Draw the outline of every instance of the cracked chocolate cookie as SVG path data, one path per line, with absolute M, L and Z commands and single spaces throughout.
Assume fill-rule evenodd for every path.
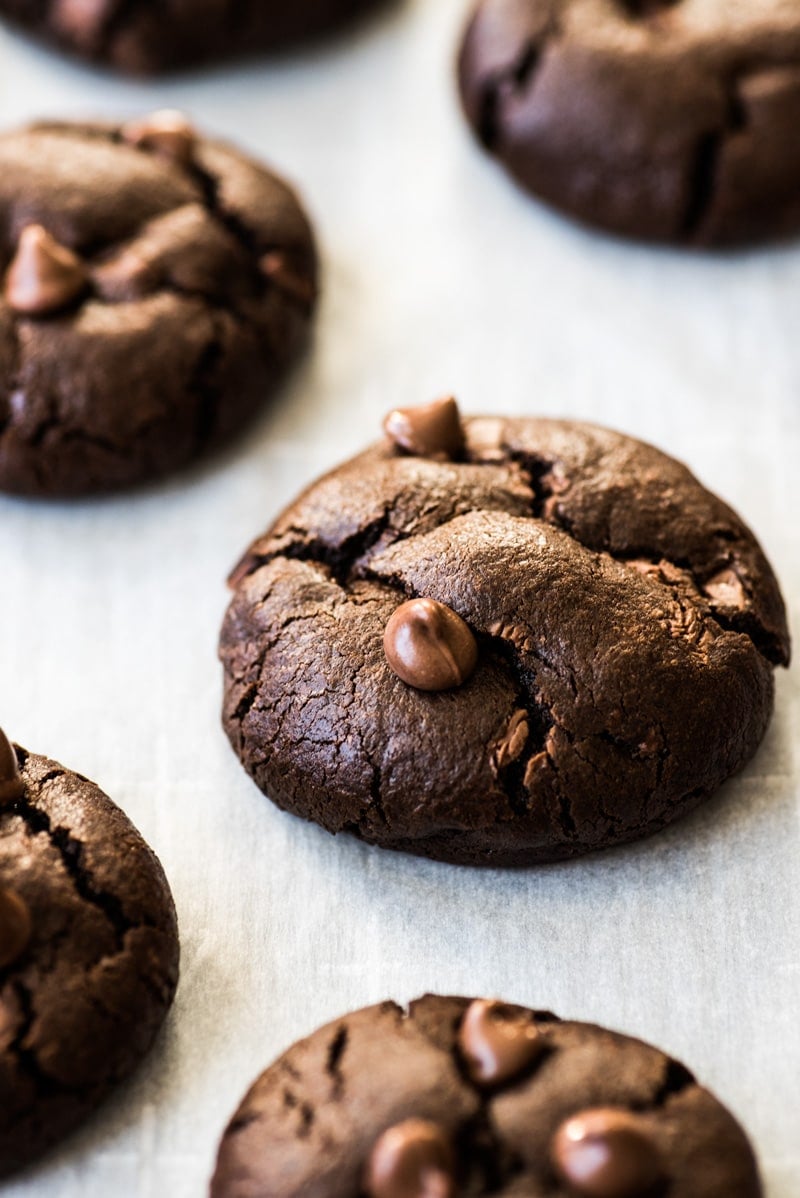
M 800 228 L 800 151 L 793 133 L 800 118 L 800 10 L 791 0 L 765 0 L 737 5 L 701 0 L 481 0 L 469 25 L 460 55 L 459 76 L 464 109 L 479 139 L 526 189 L 580 220 L 626 236 L 701 246 L 730 245 L 795 234 Z
M 681 1064 L 647 1044 L 589 1024 L 562 1021 L 552 1014 L 497 1002 L 426 995 L 404 1010 L 390 1001 L 345 1016 L 293 1046 L 255 1082 L 224 1134 L 211 1187 L 211 1198 L 455 1198 L 488 1194 L 519 1198 L 757 1198 L 762 1194 L 755 1159 L 744 1133 L 729 1112 Z
M 66 51 L 128 73 L 147 75 L 237 56 L 280 50 L 321 36 L 379 6 L 384 0 L 295 0 L 290 5 L 281 0 L 174 0 L 154 4 L 153 0 L 53 0 L 45 6 L 38 0 L 0 0 L 0 14 L 34 34 Z
M 316 296 L 316 258 L 310 226 L 294 194 L 279 178 L 232 148 L 200 136 L 179 113 L 164 111 L 124 125 L 42 123 L 0 137 L 0 489 L 23 494 L 68 496 L 120 489 L 168 474 L 235 434 L 268 398 L 305 341 Z
M 148 1052 L 172 1002 L 178 975 L 178 941 L 175 908 L 160 864 L 126 817 L 93 783 L 42 757 L 13 748 L 0 731 L 0 1177 L 40 1157 L 44 1150 L 79 1124 Z
M 682 465 L 644 443 L 591 425 L 540 419 L 470 419 L 460 424 L 454 402 L 391 414 L 386 439 L 314 484 L 251 547 L 231 577 L 234 593 L 222 629 L 220 650 L 225 672 L 224 725 L 232 745 L 258 786 L 279 806 L 336 832 L 346 831 L 375 844 L 454 862 L 524 864 L 570 857 L 652 833 L 705 800 L 755 753 L 772 713 L 774 665 L 789 663 L 789 641 L 783 604 L 774 575 L 751 531 Z

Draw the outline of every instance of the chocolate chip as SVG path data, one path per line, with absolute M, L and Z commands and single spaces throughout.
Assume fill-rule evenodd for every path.
M 121 130 L 122 139 L 135 147 L 153 152 L 184 167 L 190 166 L 193 162 L 196 143 L 196 135 L 193 127 L 183 114 L 176 110 L 164 109 L 152 113 L 143 119 L 126 123 Z
M 462 685 L 474 671 L 478 656 L 477 644 L 469 627 L 452 609 L 430 598 L 417 598 L 404 603 L 396 609 L 387 624 L 384 635 L 384 650 L 391 669 L 408 685 L 424 691 L 440 691 Z
M 420 1119 L 409 1119 L 391 1127 L 381 1135 L 375 1144 L 365 1171 L 364 1186 L 369 1198 L 454 1198 L 455 1192 L 453 1151 L 445 1131 L 435 1123 Z
M 22 797 L 25 788 L 21 777 L 16 754 L 4 732 L 0 728 L 0 805 L 13 802 Z
M 717 605 L 742 609 L 747 606 L 747 595 L 739 575 L 732 567 L 726 567 L 715 574 L 704 583 L 702 588 L 704 593 Z
M 562 1123 L 554 1137 L 551 1150 L 552 1163 L 558 1175 L 576 1195 L 586 1198 L 640 1198 L 651 1193 L 652 1189 L 663 1176 L 658 1150 L 636 1116 L 624 1110 L 615 1108 L 598 1108 L 584 1111 Z
M 22 314 L 32 316 L 45 316 L 67 306 L 83 294 L 88 284 L 88 272 L 75 253 L 55 240 L 41 225 L 32 224 L 25 227 L 20 236 L 16 253 L 7 271 L 5 282 L 5 297 L 11 308 Z
M 114 0 L 54 0 L 49 15 L 55 29 L 60 36 L 71 39 L 78 50 L 84 53 L 92 53 L 97 47 L 100 41 L 103 29 L 110 17 Z
M 458 406 L 454 397 L 446 397 L 428 404 L 416 407 L 395 409 L 388 414 L 384 421 L 384 430 L 397 446 L 411 454 L 444 460 L 457 458 L 463 453 L 465 442 Z
M 511 1080 L 542 1056 L 545 1049 L 545 1039 L 524 1009 L 492 1000 L 474 1000 L 467 1009 L 459 1030 L 458 1043 L 472 1081 L 480 1085 L 495 1086 Z
M 263 256 L 260 260 L 259 265 L 262 272 L 278 290 L 305 305 L 312 305 L 316 297 L 316 289 L 312 281 L 304 277 L 294 270 L 288 258 L 284 253 L 277 251 L 271 251 Z
M 0 886 L 0 969 L 4 969 L 12 965 L 22 956 L 30 941 L 32 929 L 30 912 L 27 903 L 13 891 Z

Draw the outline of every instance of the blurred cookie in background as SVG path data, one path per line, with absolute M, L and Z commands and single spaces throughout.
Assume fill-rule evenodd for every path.
M 177 984 L 179 951 L 176 915 L 167 881 L 158 860 L 124 814 L 94 784 L 54 762 L 12 745 L 0 730 L 0 1177 L 41 1158 L 43 1152 L 87 1117 L 113 1088 L 133 1071 L 151 1047 L 171 1005 Z
M 387 0 L 265 0 L 168 0 L 54 0 L 45 7 L 36 0 L 0 0 L 0 14 L 44 41 L 89 60 L 131 74 L 154 74 L 230 58 L 286 49 L 328 34 L 361 16 L 386 4 Z
M 459 78 L 464 110 L 479 140 L 529 192 L 577 219 L 624 236 L 698 246 L 724 246 L 784 237 L 800 231 L 800 148 L 794 133 L 800 119 L 800 8 L 787 0 L 764 0 L 735 4 L 713 0 L 479 0 L 469 24 L 460 53 Z
M 762 1191 L 752 1150 L 736 1120 L 684 1066 L 650 1045 L 599 1027 L 492 1000 L 425 996 L 404 1009 L 390 1001 L 346 1015 L 294 1045 L 255 1082 L 223 1135 L 210 1198 L 461 1198 L 494 1195 L 504 1198 L 760 1198 Z
M 0 137 L 0 489 L 26 495 L 71 496 L 122 489 L 169 474 L 228 440 L 267 402 L 306 342 L 317 293 L 317 260 L 311 226 L 294 191 L 270 170 L 236 149 L 201 135 L 181 113 L 165 110 L 124 124 L 43 122 Z

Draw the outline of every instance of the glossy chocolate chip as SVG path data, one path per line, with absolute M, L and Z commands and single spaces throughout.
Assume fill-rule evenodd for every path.
M 0 886 L 0 969 L 5 969 L 12 965 L 22 956 L 30 941 L 32 929 L 30 912 L 27 904 L 16 892 Z
M 29 316 L 47 316 L 67 306 L 83 294 L 88 284 L 88 271 L 75 253 L 55 240 L 41 225 L 33 224 L 25 227 L 20 236 L 16 252 L 7 272 L 5 282 L 5 298 L 12 309 L 21 314 Z
M 421 406 L 395 409 L 388 414 L 384 421 L 384 431 L 398 447 L 413 455 L 441 459 L 452 459 L 460 456 L 464 449 L 464 435 L 457 403 L 453 397 L 446 397 Z
M 423 1119 L 410 1119 L 391 1127 L 381 1135 L 375 1144 L 365 1171 L 364 1186 L 369 1198 L 454 1198 L 455 1194 L 453 1151 L 448 1136 L 439 1125 Z
M 20 798 L 24 792 L 24 784 L 21 777 L 16 754 L 4 732 L 0 728 L 0 805 L 13 802 Z
M 452 609 L 430 598 L 418 598 L 406 602 L 396 609 L 386 626 L 384 637 L 384 650 L 391 668 L 408 685 L 424 691 L 443 691 L 463 684 L 475 670 L 478 653 L 476 640 L 468 626 Z
M 524 1009 L 492 1000 L 474 1000 L 467 1009 L 459 1030 L 458 1044 L 471 1078 L 478 1085 L 495 1086 L 511 1080 L 541 1057 L 545 1049 L 545 1038 Z
M 129 122 L 122 127 L 121 134 L 124 140 L 136 147 L 151 151 L 184 167 L 190 166 L 194 158 L 196 142 L 196 134 L 192 125 L 182 113 L 176 110 L 166 109 L 154 112 L 142 119 Z
M 663 1175 L 658 1149 L 635 1115 L 619 1108 L 597 1108 L 584 1111 L 569 1119 L 560 1126 L 553 1140 L 551 1152 L 552 1162 L 557 1174 L 573 1193 L 581 1198 L 643 1198 L 650 1195 Z

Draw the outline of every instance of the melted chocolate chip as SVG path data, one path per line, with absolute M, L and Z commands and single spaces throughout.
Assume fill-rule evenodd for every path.
M 476 666 L 478 653 L 477 644 L 469 627 L 452 609 L 430 598 L 417 598 L 404 603 L 396 609 L 386 626 L 384 637 L 384 650 L 391 669 L 408 685 L 424 691 L 441 691 L 461 685 L 470 677 Z
M 4 732 L 0 728 L 0 805 L 13 802 L 22 797 L 25 788 L 21 777 L 16 754 Z
M 30 911 L 26 902 L 13 891 L 0 886 L 0 969 L 4 969 L 12 965 L 22 956 L 30 941 L 32 930 Z
M 364 1186 L 369 1198 L 454 1198 L 455 1192 L 453 1151 L 446 1133 L 438 1124 L 421 1119 L 410 1119 L 389 1128 L 382 1134 L 375 1144 L 365 1171 Z
M 524 1009 L 491 1000 L 474 1000 L 466 1011 L 459 1032 L 458 1043 L 472 1081 L 480 1085 L 495 1086 L 511 1080 L 541 1057 L 545 1049 L 545 1039 Z
M 31 316 L 47 316 L 67 306 L 84 293 L 88 283 L 88 271 L 75 253 L 55 240 L 41 225 L 33 224 L 25 227 L 20 236 L 16 253 L 7 271 L 5 282 L 5 298 L 12 309 L 21 314 Z
M 384 431 L 398 447 L 411 454 L 437 459 L 453 459 L 460 456 L 465 448 L 464 435 L 457 403 L 453 397 L 446 397 L 422 406 L 395 409 L 388 414 L 384 421 Z
M 183 114 L 177 110 L 165 109 L 154 112 L 141 120 L 129 122 L 122 127 L 121 134 L 123 139 L 134 146 L 155 153 L 184 167 L 190 166 L 193 162 L 196 143 L 196 135 L 193 127 Z
M 636 1116 L 622 1109 L 610 1108 L 597 1108 L 584 1111 L 564 1122 L 559 1128 L 553 1140 L 551 1152 L 552 1163 L 558 1175 L 574 1193 L 582 1198 L 645 1198 L 663 1176 L 658 1150 Z

